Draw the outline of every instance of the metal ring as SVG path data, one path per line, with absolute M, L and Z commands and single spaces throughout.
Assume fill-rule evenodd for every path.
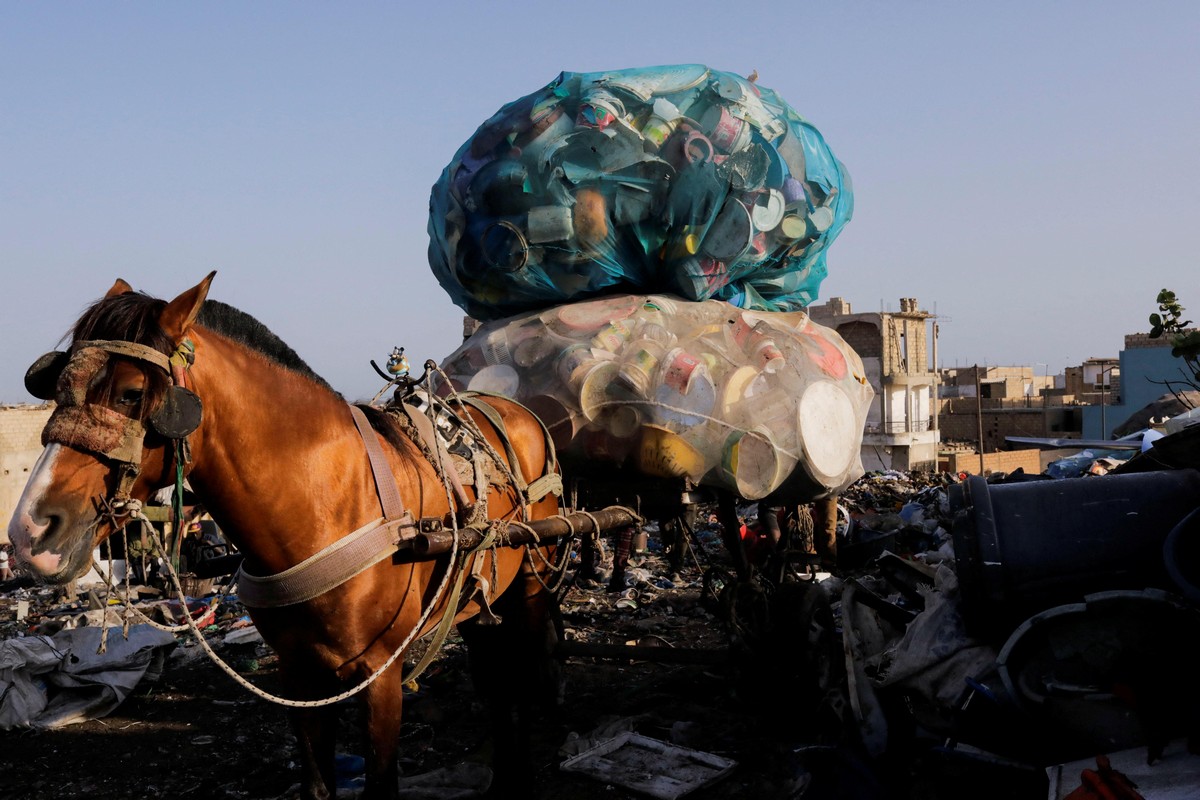
M 528 263 L 529 244 L 523 232 L 514 224 L 507 220 L 499 220 L 487 226 L 480 238 L 480 245 L 484 258 L 491 267 L 507 272 L 515 272 L 523 268 Z M 513 253 L 520 252 L 518 263 L 501 262 L 496 259 L 487 244 L 489 237 L 495 229 L 504 230 L 514 237 L 518 247 Z

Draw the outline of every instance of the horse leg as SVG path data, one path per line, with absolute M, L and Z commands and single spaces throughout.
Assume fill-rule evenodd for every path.
M 290 710 L 290 717 L 296 737 L 301 767 L 301 797 L 305 800 L 329 800 L 336 795 L 334 767 L 334 758 L 336 723 L 336 713 L 331 706 L 314 708 L 294 708 Z
M 490 743 L 493 778 L 490 794 L 503 798 L 505 791 L 516 791 L 520 782 L 518 762 L 528 760 L 527 748 L 521 747 L 511 699 L 516 672 L 511 661 L 515 653 L 506 647 L 504 625 L 484 624 L 476 618 L 459 623 L 458 629 L 467 647 L 468 662 L 473 685 L 482 702 L 487 715 L 487 738 Z
M 559 665 L 553 658 L 554 632 L 550 621 L 548 592 L 521 593 L 527 588 L 520 576 L 494 606 L 504 619 L 500 625 L 483 624 L 476 618 L 458 625 L 467 647 L 473 682 L 487 709 L 492 750 L 493 780 L 489 795 L 500 799 L 529 794 L 533 788 L 534 772 L 531 749 L 532 716 L 535 709 L 555 706 L 559 699 Z
M 833 570 L 837 565 L 837 552 L 838 548 L 837 537 L 837 507 L 838 495 L 831 496 L 815 501 L 812 506 L 813 534 L 815 550 L 820 559 L 822 567 Z
M 620 529 L 617 534 L 614 548 L 613 565 L 612 571 L 607 589 L 611 592 L 622 591 L 626 588 L 625 578 L 632 547 L 633 536 L 635 527 L 631 525 Z
M 363 800 L 390 800 L 398 795 L 398 778 L 397 753 L 401 723 L 403 698 L 402 691 L 403 672 L 400 664 L 395 664 L 364 690 L 366 710 L 366 729 L 369 749 L 366 755 L 366 781 Z

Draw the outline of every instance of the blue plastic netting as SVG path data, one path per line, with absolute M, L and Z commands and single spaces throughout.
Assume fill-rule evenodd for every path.
M 818 132 L 773 91 L 736 75 L 697 65 L 675 65 L 595 73 L 562 73 L 546 87 L 504 106 L 460 148 L 431 191 L 429 224 L 431 268 L 454 302 L 472 316 L 484 321 L 601 295 L 636 291 L 673 293 L 691 300 L 722 299 L 749 310 L 798 311 L 814 300 L 826 272 L 826 250 L 852 216 L 853 200 L 849 175 Z

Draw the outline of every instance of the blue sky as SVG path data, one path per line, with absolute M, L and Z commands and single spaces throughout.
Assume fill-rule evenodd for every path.
M 371 397 L 381 384 L 369 365 L 403 344 L 414 363 L 447 356 L 461 341 L 462 315 L 434 280 L 426 260 L 429 191 L 460 145 L 499 107 L 544 85 L 558 74 L 688 62 L 759 77 L 819 129 L 854 178 L 855 216 L 830 248 L 821 297 L 843 296 L 858 310 L 896 309 L 910 295 L 941 318 L 941 364 L 1026 364 L 1052 373 L 1092 356 L 1115 356 L 1126 333 L 1145 331 L 1157 290 L 1168 286 L 1200 318 L 1196 241 L 1200 220 L 1200 4 L 1189 2 L 930 2 L 590 3 L 543 2 L 410 4 L 364 2 L 26 3 L 0 2 L 0 403 L 28 402 L 21 379 L 29 362 L 55 345 L 82 309 L 120 277 L 155 296 L 172 296 L 217 269 L 211 296 L 249 311 L 277 333 L 350 400 Z

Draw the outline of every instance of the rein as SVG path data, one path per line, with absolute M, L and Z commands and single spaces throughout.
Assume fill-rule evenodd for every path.
M 316 708 L 340 702 L 364 690 L 389 668 L 408 649 L 440 603 L 452 578 L 454 584 L 446 601 L 446 609 L 422 658 L 402 680 L 407 684 L 421 675 L 437 655 L 453 624 L 467 573 L 465 568 L 467 559 L 499 544 L 495 526 L 490 524 L 481 542 L 464 554 L 460 554 L 457 516 L 451 512 L 449 516 L 453 532 L 449 557 L 452 567 L 445 572 L 433 598 L 404 639 L 381 665 L 359 683 L 336 695 L 318 700 L 294 700 L 274 695 L 256 686 L 238 673 L 213 650 L 186 609 L 186 598 L 173 566 L 167 561 L 168 570 L 178 596 L 184 604 L 186 625 L 209 658 L 237 683 L 260 698 L 290 708 Z M 392 473 L 387 469 L 377 439 L 361 411 L 351 406 L 358 430 L 365 443 L 385 517 L 395 515 L 397 519 L 372 522 L 298 565 L 274 576 L 259 579 L 248 575 L 242 570 L 238 573 L 239 600 L 245 603 L 245 589 L 240 582 L 250 576 L 251 582 L 268 580 L 292 572 L 289 580 L 294 581 L 297 569 L 302 567 L 312 575 L 311 571 L 331 550 L 344 552 L 356 546 L 342 543 L 356 537 L 360 542 L 376 531 L 388 529 L 389 524 L 401 524 L 412 519 L 411 514 L 403 509 Z M 442 481 L 447 499 L 453 507 L 452 493 L 464 499 L 460 484 L 455 492 L 454 470 L 448 468 L 448 454 L 441 438 L 435 435 L 425 445 L 432 447 L 437 459 L 430 459 Z M 511 472 L 469 420 L 459 420 L 465 425 L 470 424 L 478 441 L 482 442 L 505 474 L 510 485 L 525 484 Z M 562 581 L 571 548 L 566 546 L 559 564 L 553 566 Z M 518 493 L 523 518 L 528 518 L 527 507 L 530 496 L 526 490 Z M 556 466 L 552 441 L 543 426 L 550 455 L 547 461 L 548 470 Z M 486 598 L 487 584 L 483 581 L 481 609 L 490 614 Z M 400 544 L 387 550 L 371 563 L 375 563 L 393 552 L 407 540 L 402 535 Z M 508 450 L 510 446 L 504 427 L 501 423 L 496 429 Z M 553 483 L 543 483 L 539 490 L 546 489 L 534 502 L 554 489 Z M 476 493 L 486 499 L 486 482 Z M 162 547 L 155 533 L 155 544 L 161 551 Z M 405 525 L 405 531 L 418 527 Z M 475 578 L 482 581 L 481 576 L 473 572 Z M 517 468 L 514 453 L 512 464 Z M 477 469 L 477 478 L 484 473 Z M 431 416 L 435 409 L 430 405 Z
M 193 342 L 185 339 L 170 356 L 139 343 L 109 340 L 81 340 L 67 353 L 50 353 L 38 360 L 26 374 L 26 385 L 36 397 L 49 385 L 59 403 L 42 432 L 43 444 L 57 443 L 92 452 L 117 463 L 118 484 L 112 496 L 101 501 L 104 517 L 121 531 L 134 519 L 150 524 L 131 491 L 140 473 L 145 440 L 151 430 L 173 441 L 176 498 L 179 502 L 190 453 L 188 437 L 200 424 L 203 409 L 198 397 L 187 388 L 188 371 L 195 358 Z M 469 527 L 482 530 L 479 544 L 461 553 L 458 514 L 448 514 L 452 531 L 450 565 L 419 619 L 390 657 L 358 685 L 325 700 L 299 701 L 271 695 L 242 677 L 214 652 L 187 610 L 187 600 L 170 557 L 163 558 L 184 612 L 184 622 L 207 655 L 235 681 L 259 697 L 281 705 L 304 708 L 330 705 L 357 694 L 379 677 L 407 650 L 444 598 L 446 606 L 429 648 L 405 681 L 414 680 L 434 659 L 457 616 L 470 558 L 476 557 L 470 573 L 484 623 L 500 621 L 490 609 L 488 594 L 495 581 L 495 559 L 492 580 L 483 576 L 480 554 L 503 543 L 498 520 L 487 519 L 487 495 L 490 482 L 483 455 L 500 471 L 505 485 L 515 487 L 522 525 L 529 520 L 528 505 L 562 489 L 552 440 L 542 424 L 547 450 L 546 473 L 527 484 L 501 417 L 491 407 L 468 396 L 460 399 L 460 408 L 469 405 L 484 414 L 499 435 L 509 460 L 506 464 L 468 415 L 457 415 L 431 392 L 423 393 L 429 418 L 397 397 L 385 410 L 400 419 L 439 477 L 452 510 L 457 499 L 462 512 L 469 515 Z M 255 576 L 238 569 L 239 600 L 249 607 L 279 607 L 316 598 L 407 546 L 427 526 L 440 531 L 442 519 L 417 521 L 403 506 L 398 487 L 374 432 L 360 408 L 350 406 L 351 414 L 367 452 L 376 489 L 384 515 L 283 572 L 267 576 Z M 172 383 L 162 403 L 144 422 L 87 400 L 87 389 L 113 356 L 132 358 L 164 371 Z M 436 433 L 440 415 L 448 411 L 466 436 L 455 439 L 457 445 L 468 443 L 474 469 L 476 503 L 470 504 L 444 439 Z M 557 565 L 542 562 L 564 576 L 570 547 Z M 157 533 L 152 533 L 156 549 L 168 555 Z

